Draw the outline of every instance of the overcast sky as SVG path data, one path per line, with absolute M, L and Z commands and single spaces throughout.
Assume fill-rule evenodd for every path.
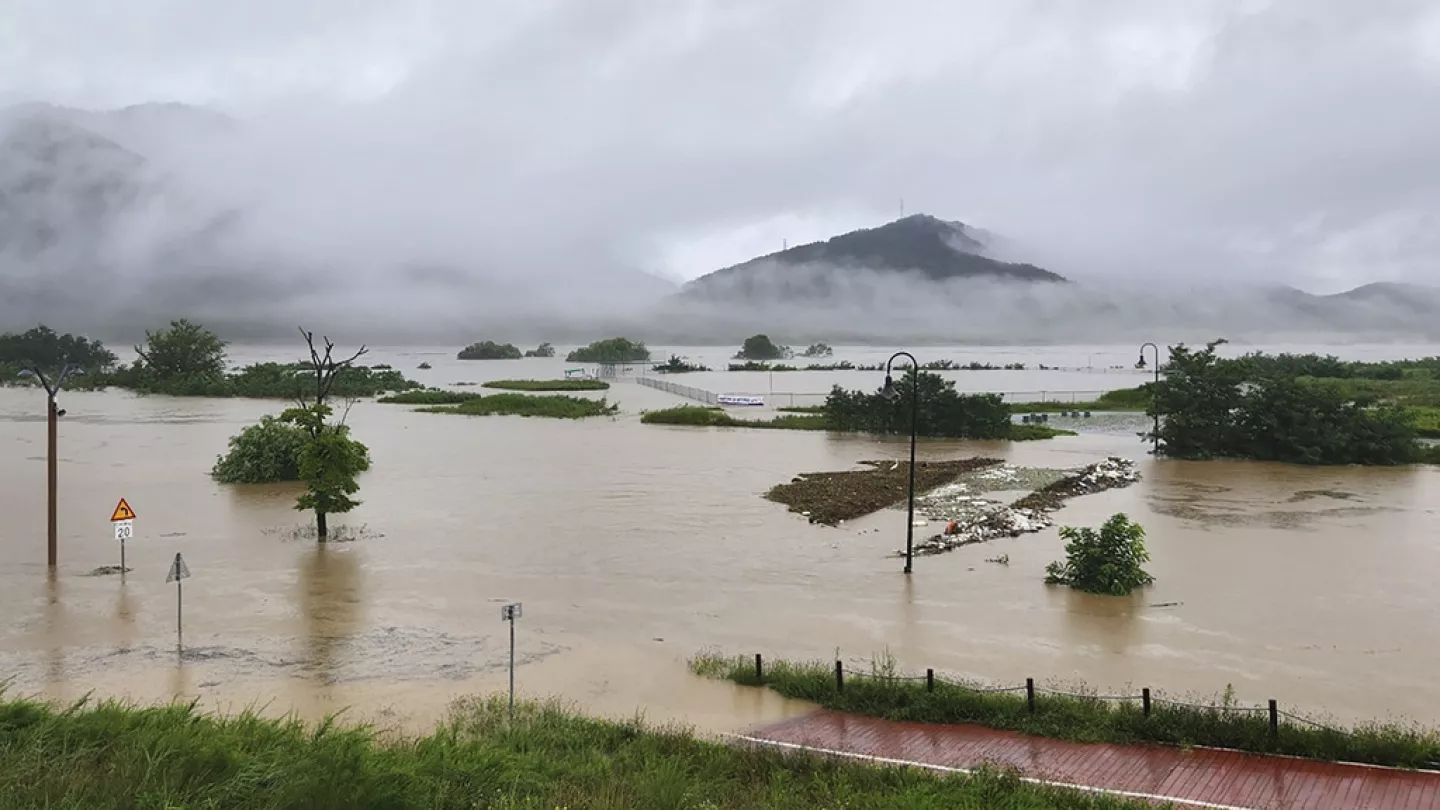
M 529 273 L 583 265 L 639 268 L 686 278 L 790 244 L 892 219 L 903 208 L 964 221 L 1005 235 L 1024 257 L 1071 276 L 1145 276 L 1199 282 L 1270 279 L 1325 293 L 1376 280 L 1440 281 L 1440 3 L 1427 0 L 623 0 L 0 0 L 0 102 L 39 100 L 87 108 L 171 100 L 212 106 L 245 120 L 246 145 L 189 159 L 217 193 L 267 202 L 270 220 L 256 231 L 334 262 L 382 259 L 478 263 Z

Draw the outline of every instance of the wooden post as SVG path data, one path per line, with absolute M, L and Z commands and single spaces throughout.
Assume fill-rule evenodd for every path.
M 843 692 L 844 684 L 844 677 L 842 661 L 838 660 L 835 663 L 835 675 L 837 688 L 837 692 Z
M 755 674 L 757 681 L 763 682 L 763 677 L 762 654 L 758 653 L 755 656 Z
M 48 399 L 47 434 L 47 562 L 50 569 L 55 569 L 58 563 L 57 500 L 57 463 L 58 408 L 52 391 Z
M 1144 717 L 1148 718 L 1151 713 L 1151 693 L 1149 687 L 1142 688 L 1142 705 Z
M 1034 681 L 1033 678 L 1026 678 L 1026 685 L 1027 707 L 1029 712 L 1033 714 L 1035 711 L 1036 705 Z
M 926 686 L 928 692 L 933 692 L 935 684 L 934 672 L 933 668 L 927 668 L 926 675 Z
M 1269 699 L 1268 703 L 1269 715 L 1269 727 L 1272 738 L 1278 735 L 1278 707 L 1276 699 Z

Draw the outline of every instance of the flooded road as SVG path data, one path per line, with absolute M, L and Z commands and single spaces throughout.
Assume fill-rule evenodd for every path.
M 374 457 L 355 512 L 337 520 L 355 540 L 320 546 L 304 536 L 292 486 L 224 487 L 206 475 L 228 437 L 282 403 L 137 397 L 121 392 L 64 394 L 60 439 L 61 570 L 53 581 L 45 573 L 43 394 L 0 388 L 0 612 L 0 669 L 13 679 L 10 690 L 72 700 L 90 692 L 154 701 L 182 695 L 225 710 L 256 706 L 313 717 L 348 707 L 348 715 L 410 729 L 425 728 L 459 695 L 505 688 L 508 643 L 499 605 L 520 600 L 517 683 L 524 695 L 559 695 L 594 713 L 685 720 L 717 731 L 782 717 L 804 708 L 765 693 L 692 678 L 683 661 L 702 648 L 790 657 L 865 659 L 888 648 L 902 664 L 995 681 L 1085 682 L 1104 691 L 1147 686 L 1172 694 L 1217 693 L 1233 683 L 1238 698 L 1351 719 L 1397 715 L 1440 724 L 1440 631 L 1433 602 L 1440 552 L 1433 528 L 1440 503 L 1440 472 L 1430 469 L 1305 468 L 1234 462 L 1155 462 L 1130 435 L 1087 435 L 1034 443 L 922 442 L 926 459 L 981 454 L 1028 466 L 1075 467 L 1114 453 L 1141 460 L 1139 484 L 1073 500 L 1056 516 L 1061 524 L 1095 524 L 1122 510 L 1147 528 L 1156 585 L 1130 599 L 1092 597 L 1043 586 L 1043 567 L 1062 553 L 1055 529 L 918 559 L 908 582 L 888 554 L 904 542 L 904 513 L 890 510 L 837 528 L 815 526 L 758 496 L 799 472 L 850 468 L 861 459 L 903 457 L 906 443 L 801 432 L 687 429 L 640 425 L 638 411 L 680 403 L 673 395 L 619 382 L 608 395 L 623 406 L 621 417 L 580 422 L 423 414 L 398 406 L 358 402 L 348 420 Z M 493 377 L 559 377 L 564 360 L 468 363 L 421 353 L 376 351 L 372 357 L 436 386 Z M 125 578 L 89 574 L 119 559 L 107 517 L 121 496 L 138 512 Z M 163 580 L 177 550 L 194 573 L 184 584 L 185 657 L 176 654 L 175 586 Z M 1051 374 L 1102 376 L 1099 372 L 1025 372 L 1024 387 L 1064 388 Z M 783 375 L 824 391 L 838 378 L 817 373 Z M 235 353 L 235 361 L 294 358 L 283 351 Z M 1008 553 L 1005 567 L 983 560 Z

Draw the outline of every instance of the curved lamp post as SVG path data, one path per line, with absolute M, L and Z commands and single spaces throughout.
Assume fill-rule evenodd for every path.
M 1160 360 L 1158 346 L 1150 342 L 1145 342 L 1140 348 L 1139 360 L 1137 361 L 1136 368 L 1142 369 L 1146 366 L 1145 353 L 1145 348 L 1148 347 L 1153 350 L 1155 360 L 1153 368 L 1154 374 L 1154 382 L 1158 385 L 1160 378 Z M 1159 413 L 1157 408 L 1154 414 L 1154 422 L 1152 434 L 1152 454 L 1158 454 Z M 1154 392 L 1152 389 L 1152 408 L 1156 408 L 1153 399 Z
M 915 378 L 912 385 L 908 499 L 905 574 L 912 574 L 915 488 L 916 484 L 916 443 L 918 431 L 919 364 L 909 352 L 900 351 L 891 356 L 887 362 L 885 381 L 879 395 L 892 402 L 898 399 L 900 395 L 895 386 L 891 372 L 894 360 L 900 357 L 909 358 Z
M 66 379 L 84 373 L 79 367 L 65 363 L 53 381 L 37 366 L 32 364 L 19 372 L 20 377 L 37 379 L 47 392 L 47 566 L 53 571 L 57 565 L 58 550 L 57 537 L 57 446 L 58 418 L 66 413 L 56 405 L 56 396 Z

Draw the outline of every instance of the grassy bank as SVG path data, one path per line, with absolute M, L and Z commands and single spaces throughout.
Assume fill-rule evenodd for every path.
M 692 660 L 692 669 L 701 675 L 748 685 L 762 685 L 788 697 L 810 701 L 837 710 L 898 720 L 937 723 L 970 723 L 1066 740 L 1117 743 L 1151 742 L 1218 747 L 1336 761 L 1347 761 L 1407 767 L 1433 767 L 1440 762 L 1440 740 L 1433 729 L 1375 724 L 1349 729 L 1322 728 L 1281 718 L 1276 735 L 1271 735 L 1266 711 L 1241 711 L 1180 705 L 1154 697 L 1150 716 L 1145 718 L 1140 701 L 1111 701 L 1043 693 L 1038 694 L 1031 713 L 1023 687 L 1015 692 L 980 693 L 974 687 L 938 681 L 932 693 L 923 679 L 901 679 L 890 662 L 874 664 L 868 676 L 847 676 L 843 691 L 838 691 L 832 663 L 769 662 L 761 679 L 757 679 L 753 657 L 702 655 Z M 1222 707 L 1233 703 L 1227 698 L 1221 698 Z M 1208 703 L 1212 701 L 1186 700 L 1190 703 Z
M 519 379 L 517 380 L 499 380 L 482 383 L 483 388 L 516 391 L 530 391 L 543 392 L 609 390 L 610 384 L 602 380 L 582 379 L 529 380 Z
M 733 417 L 721 408 L 700 406 L 681 406 L 644 413 L 641 423 L 706 427 L 726 427 L 801 430 L 828 430 L 828 422 L 823 408 L 779 408 L 780 415 L 767 419 L 746 419 Z M 1018 441 L 1036 440 L 1077 435 L 1073 432 L 1036 424 L 1018 424 L 1013 426 L 1009 440 Z
M 318 727 L 246 715 L 224 718 L 201 715 L 190 707 L 136 708 L 110 703 L 59 710 L 33 702 L 0 701 L 0 792 L 6 807 L 100 810 L 141 807 L 360 809 L 653 810 L 864 808 L 1043 810 L 1117 810 L 1144 806 L 1126 801 L 1026 785 L 1013 774 L 987 770 L 973 777 L 937 775 L 916 769 L 885 768 L 763 749 L 745 749 L 701 741 L 681 731 L 649 728 L 638 722 L 612 723 L 578 717 L 555 705 L 521 704 L 512 727 L 501 700 L 462 702 L 434 734 L 415 740 L 382 740 L 369 730 L 325 724 Z
M 1038 402 L 1010 403 L 1011 412 L 1019 414 L 1030 413 L 1049 413 L 1075 411 L 1134 411 L 1143 412 L 1150 406 L 1151 396 L 1147 388 L 1141 387 L 1112 390 L 1091 401 L 1069 402 L 1044 401 Z
M 700 406 L 680 406 L 660 410 L 644 412 L 640 421 L 645 424 L 654 424 L 708 427 L 734 427 L 767 429 L 826 430 L 824 415 L 787 413 L 768 419 L 744 419 L 732 417 L 721 408 Z
M 534 395 L 514 393 L 481 395 L 463 399 L 456 404 L 425 407 L 416 410 L 428 413 L 446 413 L 475 416 L 506 415 L 571 419 L 615 415 L 618 411 L 618 405 L 609 404 L 605 399 L 592 399 L 561 395 Z
M 405 392 L 383 397 L 376 401 L 386 404 L 435 405 L 453 405 L 480 398 L 483 395 L 467 392 L 461 392 L 433 389 L 425 389 Z

